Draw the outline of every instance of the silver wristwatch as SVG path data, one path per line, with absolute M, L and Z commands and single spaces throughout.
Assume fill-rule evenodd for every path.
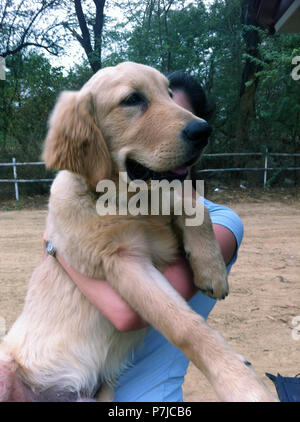
M 54 257 L 55 257 L 56 253 L 56 250 L 53 245 L 51 241 L 46 241 L 46 252 L 50 255 Z

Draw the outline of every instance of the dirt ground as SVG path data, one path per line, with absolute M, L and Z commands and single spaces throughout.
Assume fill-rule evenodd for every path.
M 265 376 L 265 372 L 287 376 L 293 376 L 300 372 L 300 337 L 300 297 L 300 195 L 275 195 L 277 196 L 259 195 L 248 196 L 243 198 L 227 195 L 226 205 L 230 207 L 240 215 L 244 224 L 245 233 L 238 260 L 230 274 L 230 293 L 226 300 L 217 303 L 208 320 L 209 324 L 219 330 L 236 351 L 243 354 L 253 365 L 257 372 L 274 392 L 273 383 Z M 33 269 L 41 260 L 42 250 L 42 234 L 47 210 L 30 208 L 18 210 L 2 206 L 0 213 L 0 336 L 4 328 L 8 329 L 21 310 L 28 280 Z M 209 384 L 198 369 L 190 364 L 184 387 L 184 401 L 217 401 L 217 397 Z M 222 204 L 222 198 L 217 196 L 213 200 Z

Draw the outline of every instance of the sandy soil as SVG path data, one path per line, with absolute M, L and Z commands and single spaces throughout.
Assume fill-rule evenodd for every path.
M 268 372 L 285 376 L 293 376 L 300 372 L 300 339 L 296 340 L 300 333 L 300 322 L 293 326 L 293 318 L 300 315 L 300 199 L 284 201 L 284 196 L 282 201 L 257 199 L 249 199 L 245 201 L 227 201 L 227 205 L 239 213 L 244 223 L 245 234 L 238 260 L 230 275 L 230 294 L 226 300 L 217 303 L 208 320 L 209 324 L 219 330 L 235 350 L 245 355 L 248 360 L 252 362 L 257 372 L 271 389 L 275 391 L 272 383 L 264 374 Z M 0 212 L 0 336 L 4 328 L 8 329 L 16 317 L 21 311 L 28 280 L 33 269 L 40 262 L 42 253 L 42 236 L 46 214 L 44 209 L 25 209 Z M 194 366 L 190 365 L 184 386 L 184 397 L 186 401 L 217 401 L 217 397 L 208 382 Z

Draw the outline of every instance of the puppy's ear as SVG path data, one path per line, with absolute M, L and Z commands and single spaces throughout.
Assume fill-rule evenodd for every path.
M 94 121 L 92 116 L 93 112 L 92 100 L 90 94 L 84 94 L 74 91 L 67 91 L 62 93 L 55 107 L 49 122 L 49 129 L 45 143 L 43 158 L 48 168 L 52 168 L 58 170 L 69 170 L 85 177 L 92 186 L 96 186 L 99 180 L 110 177 L 111 167 L 111 162 L 110 155 L 101 133 Z

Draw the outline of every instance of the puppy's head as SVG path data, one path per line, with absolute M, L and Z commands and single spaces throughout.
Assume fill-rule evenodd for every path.
M 167 78 L 153 68 L 135 63 L 123 63 L 115 67 L 106 68 L 96 73 L 83 87 L 79 92 L 66 92 L 60 97 L 52 115 L 43 157 L 47 166 L 57 169 L 67 169 L 82 175 L 94 186 L 103 178 L 108 178 L 120 171 L 126 171 L 131 179 L 184 179 L 190 166 L 198 160 L 206 144 L 211 130 L 208 124 L 174 102 Z

